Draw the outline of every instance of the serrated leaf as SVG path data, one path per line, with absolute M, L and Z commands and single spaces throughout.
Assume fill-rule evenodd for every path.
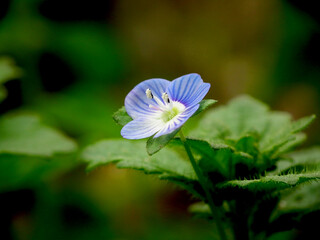
M 126 111 L 125 107 L 123 107 L 125 106 L 121 107 L 118 111 L 114 113 L 113 118 L 115 122 L 122 126 L 126 125 L 128 123 L 133 120 L 128 114 Z
M 182 158 L 175 152 L 167 148 L 160 152 L 151 156 L 148 155 L 145 150 L 145 144 L 141 141 L 132 141 L 121 139 L 117 139 L 115 140 L 104 140 L 87 147 L 82 153 L 82 157 L 88 164 L 88 170 L 91 170 L 99 166 L 111 163 L 116 163 L 119 168 L 129 168 L 141 170 L 147 173 L 156 173 L 161 174 L 165 173 L 180 176 L 191 180 L 197 179 L 190 163 Z
M 236 140 L 243 136 L 243 134 L 250 131 L 254 132 L 259 130 L 262 131 L 259 121 L 262 121 L 264 127 L 264 120 L 263 116 L 267 113 L 268 107 L 264 104 L 248 96 L 244 95 L 236 98 L 232 100 L 225 106 L 221 106 L 212 110 L 208 111 L 200 121 L 198 127 L 193 130 L 190 134 L 191 137 L 208 141 L 210 144 L 214 144 L 218 140 L 223 140 L 227 138 L 235 139 Z
M 157 138 L 153 138 L 153 136 L 148 139 L 146 144 L 146 148 L 149 155 L 152 155 L 156 153 L 166 146 L 169 142 L 180 130 L 180 128 L 176 130 L 169 134 L 163 135 Z
M 35 156 L 43 156 L 45 157 L 52 156 L 57 153 L 68 153 L 76 150 L 76 144 L 71 140 L 58 131 L 42 124 L 37 117 L 29 115 L 21 115 L 17 116 L 7 116 L 0 119 L 0 154 L 5 153 Z
M 199 165 L 203 170 L 205 172 L 219 172 L 223 175 L 227 175 L 228 174 L 228 170 L 227 168 L 228 164 L 226 160 L 222 158 L 217 157 L 216 151 L 208 142 L 200 140 L 187 138 L 187 144 L 190 146 L 195 157 L 199 161 Z M 183 147 L 183 144 L 180 138 L 176 138 L 171 141 L 173 146 L 178 146 Z
M 283 127 L 269 137 L 268 141 L 262 142 L 261 147 L 261 152 L 268 155 L 272 158 L 275 158 L 284 153 L 290 150 L 294 147 L 300 144 L 305 140 L 305 135 L 298 133 L 304 129 L 309 125 L 310 125 L 315 118 L 315 114 L 310 116 L 306 117 L 293 122 L 287 121 L 287 124 L 283 123 Z
M 314 119 L 314 115 L 296 121 L 292 121 L 292 117 L 287 113 L 283 112 L 270 112 L 268 106 L 248 96 L 241 96 L 232 100 L 225 106 L 221 106 L 212 110 L 208 111 L 200 121 L 199 124 L 189 135 L 193 138 L 204 140 L 208 142 L 215 148 L 227 148 L 247 154 L 253 158 L 256 166 L 256 174 L 260 174 L 273 165 L 278 160 L 280 156 L 291 150 L 300 144 L 305 140 L 305 135 L 299 132 L 309 125 Z M 253 162 L 248 161 L 249 165 Z
M 234 169 L 235 165 L 239 163 L 243 163 L 249 166 L 253 165 L 254 160 L 252 156 L 243 152 L 239 152 L 232 148 L 226 146 L 222 146 L 219 148 L 212 147 L 208 142 L 200 140 L 187 138 L 187 143 L 191 148 L 194 155 L 197 160 L 198 158 L 199 165 L 203 172 L 212 176 L 212 181 L 216 182 L 221 181 L 221 177 L 226 178 L 230 177 L 234 175 Z M 174 146 L 183 146 L 183 144 L 179 138 L 174 138 L 171 143 Z
M 315 114 L 310 116 L 304 117 L 300 119 L 296 120 L 298 121 L 293 122 L 291 131 L 292 133 L 296 133 L 301 131 L 303 130 L 311 124 L 316 118 Z
M 203 100 L 198 104 L 200 105 L 198 109 L 193 115 L 194 116 L 200 113 L 208 108 L 219 101 L 211 99 L 205 99 Z
M 259 179 L 249 180 L 234 180 L 219 184 L 218 186 L 220 189 L 227 188 L 232 188 L 245 189 L 253 192 L 266 191 L 270 192 L 271 191 L 279 190 L 296 186 L 303 183 L 314 180 L 320 180 L 320 171 L 318 172 L 314 172 L 298 174 L 292 174 L 277 176 L 269 176 L 263 177 Z
M 276 165 L 277 166 L 276 171 L 272 172 L 278 174 L 285 171 L 287 172 L 291 170 L 294 171 L 304 171 L 309 169 L 316 168 L 320 165 L 320 148 L 319 146 L 315 146 L 313 147 L 293 152 L 287 155 L 285 159 L 278 161 Z
M 286 142 L 281 146 L 272 154 L 271 158 L 277 158 L 277 157 L 286 153 L 290 151 L 301 144 L 306 140 L 306 134 L 302 133 L 298 133 L 293 135 L 292 134 L 292 138 Z
M 146 153 L 145 149 L 145 145 L 143 141 L 132 141 L 121 139 L 116 139 L 114 140 L 104 140 L 91 145 L 84 149 L 81 158 L 88 163 L 87 170 L 92 170 L 97 167 L 111 163 L 115 163 L 118 168 L 122 168 L 140 170 L 148 174 L 158 174 L 159 178 L 163 180 L 167 180 L 178 185 L 191 193 L 196 197 L 203 199 L 204 194 L 202 189 L 198 182 L 191 164 L 169 148 L 166 148 L 159 152 L 151 156 Z

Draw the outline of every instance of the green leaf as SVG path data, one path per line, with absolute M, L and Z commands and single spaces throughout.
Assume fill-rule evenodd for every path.
M 16 67 L 14 62 L 11 58 L 7 57 L 0 57 L 0 84 L 1 84 L 11 79 L 19 77 L 21 74 L 21 70 L 17 67 Z
M 306 134 L 302 133 L 298 133 L 293 135 L 292 134 L 292 138 L 286 142 L 281 146 L 272 154 L 271 158 L 277 158 L 277 157 L 282 155 L 290 151 L 301 144 L 306 140 Z
M 281 193 L 281 198 L 275 211 L 278 214 L 288 213 L 290 212 L 303 211 L 307 212 L 320 209 L 320 181 L 314 181 L 297 187 L 293 189 L 288 190 Z
M 200 121 L 197 128 L 196 128 L 189 134 L 193 138 L 200 139 L 208 141 L 210 144 L 214 144 L 217 141 L 223 141 L 227 138 L 236 140 L 242 137 L 247 132 L 263 131 L 262 127 L 265 125 L 263 116 L 265 116 L 269 108 L 264 104 L 248 96 L 244 95 L 236 98 L 232 100 L 225 106 L 221 106 L 207 112 L 204 116 Z
M 258 141 L 256 137 L 249 135 L 247 135 L 241 138 L 236 142 L 235 147 L 237 150 L 238 151 L 244 152 L 252 156 L 257 156 L 259 152 L 258 147 Z
M 201 189 L 191 164 L 174 151 L 169 148 L 166 148 L 159 152 L 151 156 L 146 153 L 145 148 L 145 143 L 142 141 L 133 141 L 122 139 L 116 139 L 112 140 L 104 140 L 96 143 L 85 148 L 81 156 L 84 161 L 88 163 L 87 171 L 95 169 L 97 167 L 112 163 L 115 163 L 118 168 L 122 168 L 139 170 L 149 174 L 158 174 L 159 178 L 165 180 L 172 182 L 189 191 L 196 197 L 203 199 L 203 194 L 201 193 Z
M 223 175 L 227 175 L 227 171 L 229 170 L 227 168 L 228 164 L 226 160 L 225 162 L 225 159 L 217 157 L 215 149 L 212 148 L 208 142 L 200 140 L 192 139 L 187 138 L 187 144 L 191 147 L 193 155 L 196 158 L 204 172 L 219 172 L 223 174 Z M 171 145 L 177 147 L 177 146 L 181 147 L 184 152 L 183 144 L 180 138 L 176 138 L 171 141 Z
M 208 108 L 219 101 L 211 99 L 205 99 L 203 100 L 198 104 L 200 105 L 198 109 L 193 115 L 194 116 L 200 113 Z
M 196 177 L 191 164 L 183 159 L 180 155 L 168 148 L 164 149 L 156 154 L 149 156 L 145 150 L 145 143 L 141 141 L 133 141 L 121 139 L 116 140 L 104 140 L 87 147 L 82 154 L 82 158 L 88 163 L 88 170 L 91 170 L 99 166 L 111 163 L 116 163 L 117 167 L 122 168 L 130 168 L 144 171 L 146 173 L 154 173 L 161 174 L 165 173 L 193 180 L 197 178 Z
M 188 211 L 193 214 L 197 217 L 201 218 L 210 219 L 212 218 L 212 214 L 209 205 L 203 202 L 197 202 L 189 206 Z
M 169 174 L 161 174 L 163 175 L 159 175 L 159 178 L 163 180 L 167 180 L 175 184 L 188 191 L 195 197 L 203 200 L 204 202 L 206 198 L 203 189 L 200 184 L 197 180 L 193 180 L 185 178 L 180 176 Z
M 118 111 L 114 113 L 113 118 L 115 122 L 122 126 L 123 126 L 130 122 L 131 120 L 132 122 L 132 118 L 128 115 L 124 106 L 122 107 L 118 110 Z
M 286 171 L 286 172 L 291 171 L 299 172 L 300 171 L 304 172 L 303 171 L 314 168 L 318 168 L 320 165 L 320 148 L 319 146 L 315 146 L 313 147 L 293 152 L 287 155 L 285 159 L 278 161 L 276 165 L 277 167 L 275 171 L 273 173 L 279 174 L 280 173 Z
M 308 182 L 314 180 L 320 180 L 320 171 L 316 172 L 297 174 L 292 174 L 277 176 L 269 176 L 263 177 L 259 179 L 249 180 L 234 180 L 225 182 L 218 185 L 220 189 L 228 188 L 246 189 L 253 192 L 266 191 L 268 192 L 293 187 L 298 185 L 302 183 Z
M 277 129 L 272 136 L 269 132 L 269 137 L 266 141 L 262 141 L 261 146 L 261 152 L 264 152 L 264 154 L 271 155 L 271 158 L 275 158 L 284 153 L 290 150 L 294 147 L 302 143 L 305 139 L 305 135 L 299 133 L 314 121 L 316 115 L 310 115 L 312 116 L 305 117 L 293 122 L 292 123 L 289 119 L 282 123 L 282 128 Z
M 250 158 L 244 158 L 240 161 L 246 160 L 249 169 L 255 166 L 256 173 L 250 172 L 254 175 L 263 174 L 265 170 L 273 166 L 276 161 L 284 154 L 291 150 L 302 143 L 306 139 L 304 134 L 299 132 L 308 126 L 314 119 L 314 115 L 296 121 L 292 121 L 292 117 L 287 113 L 283 112 L 273 112 L 269 110 L 268 106 L 249 96 L 241 96 L 232 100 L 225 106 L 221 106 L 212 110 L 208 111 L 200 121 L 197 127 L 190 132 L 189 137 L 206 141 L 212 146 L 217 149 L 222 148 L 229 148 L 231 152 L 238 152 Z M 225 156 L 222 161 L 228 161 Z
M 152 155 L 156 153 L 166 146 L 169 142 L 180 130 L 180 128 L 176 130 L 169 134 L 163 135 L 157 138 L 153 138 L 153 136 L 149 138 L 146 145 L 147 151 L 149 155 Z
M 203 172 L 208 174 L 215 173 L 213 181 L 221 180 L 221 176 L 224 177 L 229 177 L 234 175 L 234 166 L 239 163 L 243 163 L 252 167 L 254 160 L 252 156 L 243 152 L 236 151 L 235 149 L 229 147 L 221 146 L 219 148 L 213 147 L 207 142 L 202 140 L 190 139 L 188 137 L 187 142 L 189 146 L 190 146 L 195 157 L 198 161 L 199 165 Z M 181 146 L 182 148 L 183 144 L 179 138 L 176 138 L 171 141 L 171 145 L 176 146 Z M 218 179 L 216 174 L 221 174 L 220 178 Z
M 9 80 L 19 77 L 21 74 L 21 70 L 17 67 L 15 66 L 14 62 L 11 58 L 7 57 L 0 57 L 0 102 L 7 96 L 7 92 L 5 88 L 1 85 L 4 83 Z
M 7 116 L 0 119 L 0 154 L 5 153 L 36 156 L 43 156 L 45 157 L 52 156 L 57 153 L 69 153 L 76 150 L 76 144 L 71 140 L 58 131 L 42 124 L 37 117 L 29 115 L 20 115 L 16 116 Z
M 310 116 L 304 117 L 294 122 L 293 122 L 291 131 L 292 133 L 296 133 L 301 131 L 308 127 L 316 118 L 315 114 Z
M 314 222 L 315 217 L 319 216 L 320 210 L 320 181 L 314 181 L 309 183 L 305 184 L 292 188 L 284 190 L 280 192 L 280 200 L 277 205 L 274 209 L 270 218 L 269 221 L 271 227 L 270 231 L 277 231 L 282 230 L 277 227 L 280 222 L 282 227 L 283 226 L 289 229 L 293 228 L 299 225 L 299 222 L 303 222 L 309 218 Z
M 116 140 L 104 140 L 96 143 L 85 148 L 82 154 L 82 158 L 89 163 L 87 169 L 91 170 L 99 166 L 111 163 L 120 161 L 126 159 L 132 160 L 132 162 L 141 162 L 149 163 L 149 161 L 145 160 L 146 156 L 145 151 L 140 151 L 142 147 L 144 147 L 142 142 L 138 141 L 130 141 L 118 139 Z M 157 171 L 156 167 L 154 170 Z

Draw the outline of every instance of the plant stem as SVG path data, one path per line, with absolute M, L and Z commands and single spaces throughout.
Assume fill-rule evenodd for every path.
M 203 189 L 205 193 L 206 197 L 208 201 L 208 204 L 212 213 L 213 218 L 216 219 L 216 223 L 217 227 L 220 237 L 221 240 L 227 240 L 227 239 L 222 223 L 222 218 L 220 209 L 214 204 L 212 197 L 208 188 L 207 187 L 205 178 L 203 175 L 201 170 L 197 164 L 195 160 L 191 151 L 191 149 L 187 142 L 185 137 L 182 132 L 182 130 L 179 131 L 181 141 L 183 142 L 184 146 L 193 168 L 197 176 L 201 186 Z

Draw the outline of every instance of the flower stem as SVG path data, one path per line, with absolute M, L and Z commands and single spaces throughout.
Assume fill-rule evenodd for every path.
M 187 142 L 185 137 L 182 132 L 182 130 L 179 131 L 180 137 L 191 163 L 200 183 L 200 184 L 204 191 L 207 199 L 208 200 L 208 204 L 212 213 L 213 218 L 216 219 L 216 223 L 217 227 L 220 237 L 221 240 L 227 240 L 227 239 L 222 223 L 222 218 L 220 209 L 214 204 L 212 197 L 208 188 L 207 187 L 205 178 L 203 175 L 201 170 L 197 164 L 195 160 L 191 151 L 191 149 Z

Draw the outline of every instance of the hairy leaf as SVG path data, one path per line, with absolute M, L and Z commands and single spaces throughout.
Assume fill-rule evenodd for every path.
M 238 152 L 245 156 L 249 156 L 252 160 L 246 162 L 249 173 L 255 175 L 263 174 L 268 168 L 272 167 L 277 160 L 284 154 L 291 150 L 302 143 L 306 139 L 304 134 L 299 132 L 308 126 L 314 119 L 314 115 L 294 121 L 288 113 L 280 112 L 273 112 L 269 110 L 268 106 L 248 96 L 241 96 L 232 100 L 225 106 L 221 106 L 207 112 L 201 120 L 196 128 L 192 130 L 190 134 L 191 138 L 200 139 L 206 141 L 214 148 L 229 148 L 231 152 Z M 229 166 L 229 170 L 236 167 Z M 228 161 L 225 157 L 222 161 Z M 254 167 L 257 170 L 249 170 Z M 233 165 L 237 164 L 234 161 Z
M 170 149 L 165 149 L 156 154 L 149 156 L 145 150 L 145 144 L 141 141 L 132 141 L 120 139 L 115 140 L 104 140 L 87 147 L 83 152 L 82 157 L 88 164 L 88 171 L 102 165 L 110 163 L 116 163 L 119 168 L 129 168 L 141 170 L 147 173 L 153 173 L 164 174 L 162 173 L 172 174 L 189 179 L 197 179 L 190 163 L 182 158 L 175 152 Z
M 318 168 L 320 165 L 320 148 L 319 146 L 315 146 L 313 147 L 293 152 L 289 154 L 288 154 L 286 158 L 277 162 L 277 169 L 273 172 L 277 174 L 285 171 L 289 171 L 291 170 L 296 172 L 298 171 L 302 171 L 302 172 L 311 168 Z
M 261 177 L 260 179 L 248 180 L 234 180 L 219 184 L 218 187 L 222 189 L 225 188 L 231 188 L 246 189 L 253 192 L 266 191 L 270 191 L 279 190 L 296 186 L 302 183 L 314 180 L 320 180 L 320 171 L 316 171 L 318 172 L 313 172 L 297 174 L 292 174 L 277 176 L 271 176 Z
M 208 142 L 202 140 L 190 139 L 188 137 L 187 142 L 191 148 L 194 155 L 197 160 L 198 158 L 199 165 L 203 172 L 208 174 L 214 178 L 213 180 L 214 182 L 221 181 L 221 177 L 225 178 L 229 178 L 235 175 L 234 166 L 239 163 L 243 163 L 244 164 L 252 167 L 254 160 L 252 156 L 243 152 L 236 151 L 234 148 L 223 145 L 217 146 L 215 144 L 213 148 Z M 183 146 L 183 144 L 179 138 L 175 138 L 171 142 L 173 146 Z

